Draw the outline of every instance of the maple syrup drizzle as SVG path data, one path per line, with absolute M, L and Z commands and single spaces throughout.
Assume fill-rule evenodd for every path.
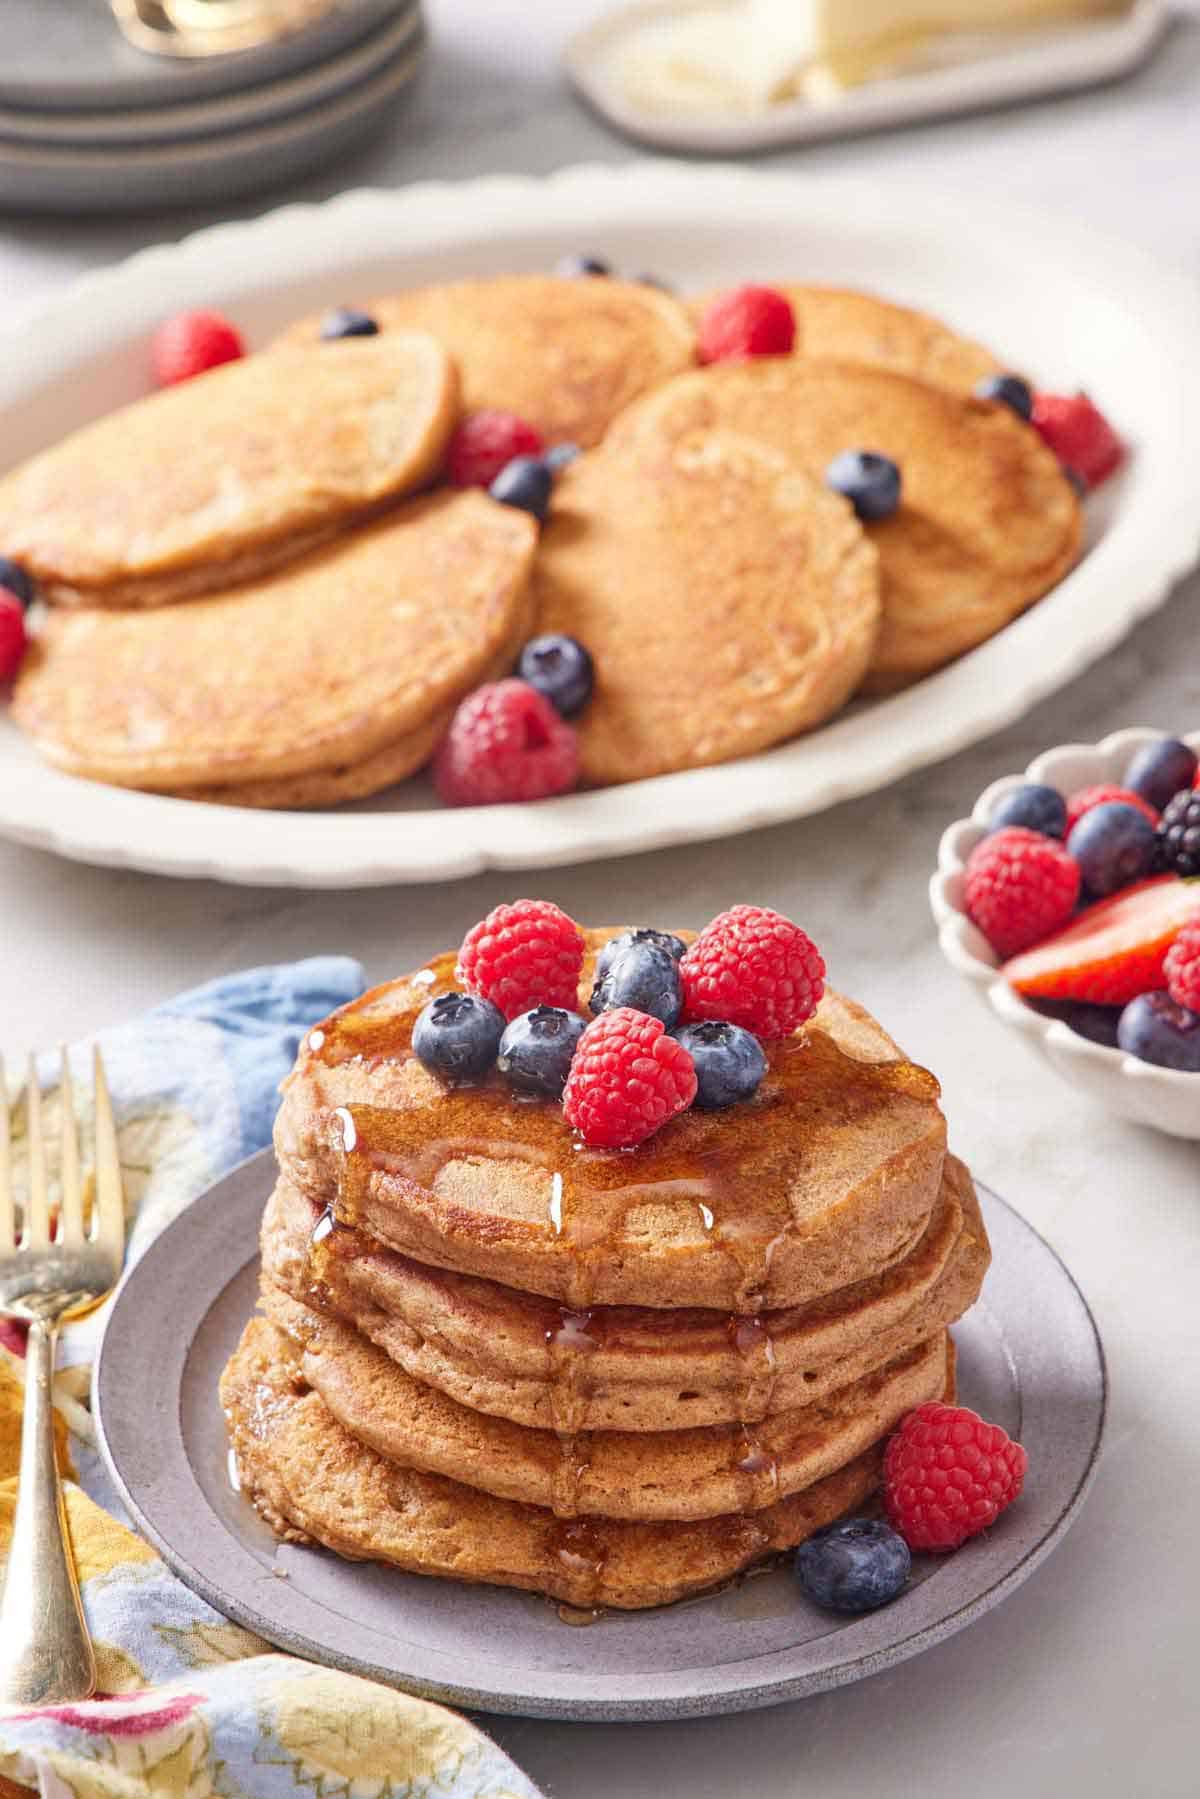
M 730 1342 L 741 1363 L 742 1375 L 738 1400 L 738 1420 L 744 1425 L 760 1423 L 769 1414 L 777 1382 L 777 1357 L 771 1334 L 761 1314 L 734 1314 L 728 1318 L 726 1327 Z
M 753 1513 L 777 1502 L 781 1496 L 780 1471 L 778 1459 L 751 1429 L 743 1427 L 734 1437 L 733 1466 L 735 1473 L 742 1478 L 739 1483 L 742 1491 L 741 1509 Z
M 550 1555 L 579 1591 L 581 1597 L 571 1602 L 572 1609 L 593 1612 L 599 1609 L 607 1551 L 598 1526 L 586 1519 L 576 1519 L 557 1523 L 551 1529 L 548 1546 Z

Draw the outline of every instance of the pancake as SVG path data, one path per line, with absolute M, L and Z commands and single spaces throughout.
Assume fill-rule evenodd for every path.
M 67 605 L 153 606 L 249 580 L 292 559 L 351 522 L 433 479 L 458 414 L 458 379 L 452 360 L 431 336 L 413 332 L 347 344 L 252 355 L 153 394 L 83 428 L 0 479 L 0 543 L 36 577 L 46 598 Z
M 353 766 L 416 736 L 415 764 L 426 757 L 449 709 L 524 632 L 536 527 L 529 515 L 472 491 L 423 497 L 286 570 L 223 594 L 151 611 L 53 613 L 26 659 L 13 698 L 14 717 L 48 760 L 72 773 L 127 786 L 167 792 L 301 776 Z
M 468 1407 L 541 1430 L 655 1432 L 731 1423 L 757 1424 L 770 1412 L 816 1403 L 872 1370 L 897 1359 L 960 1316 L 977 1297 L 990 1255 L 970 1175 L 958 1158 L 947 1157 L 941 1198 L 927 1230 L 910 1255 L 887 1271 L 806 1307 L 742 1320 L 700 1309 L 598 1308 L 583 1314 L 485 1279 L 432 1268 L 377 1246 L 361 1233 L 341 1226 L 309 1249 L 319 1212 L 281 1180 L 263 1216 L 263 1280 L 302 1303 L 354 1327 L 414 1377 Z
M 304 1196 L 419 1262 L 476 1274 L 583 1309 L 595 1305 L 696 1306 L 743 1313 L 797 1306 L 876 1274 L 909 1255 L 927 1228 L 941 1191 L 947 1133 L 935 1077 L 911 1064 L 865 1009 L 828 990 L 812 1022 L 794 1037 L 766 1045 L 768 1069 L 754 1099 L 722 1112 L 687 1111 L 632 1153 L 579 1148 L 558 1103 L 515 1101 L 497 1073 L 478 1087 L 449 1089 L 411 1054 L 412 1023 L 429 998 L 455 987 L 453 952 L 410 977 L 378 987 L 325 1020 L 302 1044 L 276 1120 L 275 1143 L 281 1171 Z M 595 952 L 613 932 L 592 931 L 580 989 L 580 1010 L 585 1010 Z
M 243 1490 L 278 1535 L 292 1541 L 315 1541 L 348 1558 L 384 1562 L 412 1572 L 540 1591 L 574 1606 L 632 1609 L 662 1604 L 711 1588 L 775 1552 L 791 1548 L 816 1530 L 862 1504 L 878 1486 L 883 1448 L 878 1445 L 814 1486 L 765 1510 L 700 1522 L 662 1523 L 557 1519 L 546 1510 L 486 1495 L 446 1478 L 402 1468 L 373 1452 L 343 1429 L 302 1375 L 300 1350 L 264 1319 L 253 1319 L 223 1376 L 221 1388 Z M 954 1395 L 951 1356 L 945 1397 Z
M 821 723 L 842 705 L 863 679 L 874 649 L 880 615 L 877 558 L 849 506 L 787 457 L 759 444 L 743 420 L 737 431 L 623 432 L 621 445 L 578 460 L 562 473 L 534 568 L 533 590 L 540 631 L 569 633 L 587 645 L 597 662 L 595 692 L 577 721 L 582 777 L 589 783 L 609 784 L 722 762 L 763 749 Z
M 851 362 L 890 370 L 969 396 L 980 380 L 1003 369 L 990 350 L 965 337 L 938 318 L 863 291 L 810 284 L 773 283 L 791 302 L 797 322 L 797 353 L 808 359 Z M 689 308 L 697 322 L 717 293 L 711 292 L 689 300 Z
M 884 453 L 900 464 L 903 485 L 901 506 L 892 517 L 865 528 L 879 556 L 883 616 L 863 692 L 884 693 L 903 687 L 983 642 L 1039 599 L 1069 570 L 1079 555 L 1082 527 L 1080 502 L 1055 457 L 1033 430 L 1002 404 L 965 398 L 897 373 L 843 363 L 781 357 L 718 365 L 678 377 L 628 411 L 611 433 L 604 454 L 615 461 L 633 454 L 638 444 L 688 443 L 700 432 L 734 430 L 789 456 L 819 479 L 839 452 L 856 447 Z M 606 644 L 592 645 L 603 668 Z
M 536 426 L 550 443 L 569 441 L 588 448 L 599 442 L 616 413 L 640 395 L 694 362 L 694 333 L 686 308 L 675 298 L 651 286 L 605 278 L 568 279 L 540 274 L 517 274 L 418 287 L 374 300 L 366 307 L 385 337 L 397 328 L 432 333 L 460 368 L 463 410 L 511 409 Z M 287 343 L 312 343 L 318 335 L 323 313 L 300 321 L 285 334 Z

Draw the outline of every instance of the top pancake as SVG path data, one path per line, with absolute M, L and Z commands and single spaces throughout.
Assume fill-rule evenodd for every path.
M 24 662 L 13 700 L 14 717 L 48 760 L 74 773 L 123 785 L 161 791 L 248 782 L 352 765 L 410 737 L 427 756 L 437 740 L 425 727 L 440 720 L 524 625 L 536 527 L 530 515 L 473 491 L 429 495 L 260 582 L 158 610 L 53 612 Z
M 537 427 L 549 443 L 570 441 L 589 448 L 600 441 L 613 417 L 636 398 L 694 362 L 694 332 L 685 306 L 655 287 L 600 277 L 571 279 L 538 274 L 481 278 L 415 288 L 371 301 L 366 308 L 386 335 L 399 328 L 432 333 L 459 366 L 464 410 L 498 408 L 514 411 Z M 296 323 L 284 341 L 310 344 L 319 334 L 321 314 Z
M 834 456 L 850 448 L 881 452 L 899 464 L 902 478 L 901 506 L 893 516 L 865 528 L 880 557 L 883 620 L 864 691 L 886 693 L 921 677 L 987 639 L 1044 594 L 1071 568 L 1079 553 L 1082 526 L 1079 500 L 1056 459 L 1033 430 L 1002 404 L 966 398 L 884 369 L 791 356 L 714 366 L 678 377 L 628 411 L 611 432 L 604 454 L 617 458 L 641 442 L 684 441 L 701 431 L 735 430 L 789 456 L 821 480 Z
M 140 400 L 84 427 L 0 479 L 0 543 L 35 575 L 46 597 L 66 605 L 150 606 L 227 586 L 286 561 L 354 519 L 432 480 L 458 415 L 458 379 L 453 363 L 432 336 L 407 331 L 383 338 L 273 351 L 229 363 Z
M 980 379 L 1001 371 L 1002 366 L 987 348 L 965 337 L 938 318 L 866 292 L 818 285 L 772 284 L 791 301 L 797 324 L 797 354 L 807 358 L 850 362 L 891 370 L 961 394 L 972 394 Z M 708 293 L 689 302 L 694 316 L 698 319 L 716 294 Z
M 374 990 L 335 1014 L 306 1037 L 285 1087 L 274 1138 L 281 1168 L 300 1192 L 418 1261 L 476 1274 L 582 1308 L 592 1304 L 711 1307 L 747 1313 L 801 1304 L 870 1276 L 907 1256 L 924 1232 L 940 1195 L 947 1133 L 934 1077 L 904 1060 L 896 1045 L 861 1006 L 828 991 L 811 1025 L 792 1038 L 766 1046 L 769 1069 L 753 1100 L 720 1112 L 687 1111 L 634 1151 L 580 1149 L 556 1102 L 517 1102 L 496 1074 L 477 1087 L 449 1089 L 411 1054 L 412 1024 L 431 996 L 454 988 L 454 957 L 448 953 L 427 969 Z M 585 1010 L 595 952 L 612 933 L 594 931 L 581 985 L 580 1010 Z

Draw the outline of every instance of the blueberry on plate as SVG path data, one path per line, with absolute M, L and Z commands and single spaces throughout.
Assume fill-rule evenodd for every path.
M 320 336 L 323 341 L 331 341 L 354 337 L 369 337 L 379 333 L 379 325 L 375 319 L 363 311 L 347 307 L 340 307 L 325 316 L 320 328 Z
M 595 256 L 577 253 L 564 256 L 555 266 L 555 274 L 564 277 L 610 277 L 613 272 L 611 264 Z
M 1161 813 L 1171 799 L 1179 790 L 1192 787 L 1197 772 L 1198 760 L 1195 752 L 1179 739 L 1167 737 L 1145 746 L 1133 757 L 1123 784 L 1146 799 Z
M 602 947 L 596 959 L 594 979 L 597 984 L 602 981 L 616 958 L 632 945 L 645 942 L 653 943 L 663 950 L 677 962 L 681 960 L 686 950 L 686 944 L 677 936 L 650 928 L 639 928 L 619 934 L 610 939 Z
M 524 646 L 517 665 L 517 675 L 549 699 L 562 717 L 569 718 L 580 712 L 590 699 L 594 683 L 594 665 L 589 651 L 572 636 L 551 633 L 535 637 Z
M 530 456 L 518 456 L 509 461 L 491 483 L 489 493 L 494 500 L 529 512 L 541 522 L 546 519 L 553 486 L 553 474 L 543 458 Z
M 700 1110 L 719 1110 L 750 1098 L 757 1089 L 766 1070 L 766 1057 L 759 1039 L 745 1029 L 725 1021 L 703 1020 L 680 1027 L 674 1034 L 691 1055 L 697 1080 L 697 1091 L 693 1104 Z
M 899 507 L 901 491 L 901 473 L 896 463 L 882 454 L 865 450 L 847 450 L 835 458 L 826 469 L 826 483 L 849 500 L 860 520 L 873 523 L 891 516 Z
M 911 1569 L 911 1554 L 903 1538 L 883 1521 L 855 1517 L 821 1529 L 801 1543 L 795 1554 L 794 1570 L 804 1592 L 819 1605 L 836 1612 L 858 1614 L 873 1610 L 893 1600 L 907 1584 Z
M 504 1014 L 488 1000 L 470 993 L 453 992 L 437 996 L 424 1007 L 413 1026 L 412 1050 L 427 1068 L 451 1081 L 469 1082 L 481 1079 L 494 1065 L 505 1026 Z
M 1146 1062 L 1183 1072 L 1200 1073 L 1200 1014 L 1178 1004 L 1163 990 L 1143 994 L 1130 1001 L 1121 1012 L 1117 1035 L 1120 1049 Z
M 644 937 L 632 942 L 613 956 L 603 975 L 595 981 L 589 1003 L 591 1011 L 596 1014 L 619 1007 L 630 1007 L 660 1019 L 669 1032 L 677 1022 L 682 1010 L 682 984 L 678 961 L 666 948 Z
M 11 559 L 0 555 L 0 587 L 13 595 L 27 610 L 37 596 L 33 579 L 22 565 Z
M 1066 831 L 1067 807 L 1065 799 L 1056 789 L 1045 784 L 1027 783 L 1010 790 L 998 800 L 989 817 L 989 830 L 996 830 L 1004 827 L 1021 826 L 1053 838 L 1062 839 Z
M 497 1066 L 511 1087 L 519 1092 L 554 1097 L 561 1097 L 579 1039 L 586 1027 L 586 1021 L 579 1015 L 557 1007 L 539 1006 L 511 1020 L 500 1039 Z
M 1031 421 L 1033 409 L 1033 392 L 1028 382 L 1011 372 L 984 377 L 976 384 L 975 393 L 977 397 L 998 402 L 1007 405 L 1025 422 Z
M 1105 897 L 1148 874 L 1154 864 L 1157 842 L 1156 828 L 1139 809 L 1125 802 L 1111 801 L 1093 807 L 1080 818 L 1071 833 L 1067 851 L 1079 867 L 1083 886 L 1092 897 Z

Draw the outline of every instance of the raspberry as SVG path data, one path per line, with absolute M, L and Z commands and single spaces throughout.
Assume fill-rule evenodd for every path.
M 1078 865 L 1058 842 L 1022 827 L 1007 827 L 984 838 L 970 854 L 965 873 L 965 910 L 1001 958 L 1006 960 L 1039 941 L 1068 920 L 1077 902 L 1081 879 Z
M 575 1011 L 586 943 L 579 926 L 554 904 L 547 901 L 524 899 L 497 907 L 467 933 L 459 953 L 457 974 L 467 990 L 492 1002 L 510 1020 L 540 1005 Z
M 245 353 L 244 343 L 236 328 L 220 314 L 212 311 L 196 310 L 175 315 L 160 326 L 152 341 L 151 354 L 155 380 L 159 386 L 168 386 L 187 379 L 223 363 L 241 358 Z
M 719 915 L 702 932 L 680 962 L 687 1019 L 722 1019 L 766 1039 L 789 1036 L 814 1013 L 824 990 L 825 965 L 818 950 L 803 930 L 784 916 L 764 908 L 741 904 Z
M 18 597 L 5 588 L 0 588 L 0 681 L 8 681 L 15 677 L 23 659 L 28 643 L 24 609 Z
M 598 1016 L 585 1030 L 578 1043 L 564 1092 L 564 1116 L 590 1146 L 619 1149 L 640 1143 L 692 1103 L 698 1087 L 692 1057 L 682 1045 L 666 1033 L 661 1020 L 627 1007 L 617 1007 Z
M 716 297 L 705 310 L 698 329 L 698 356 L 702 363 L 747 360 L 757 356 L 790 354 L 795 344 L 796 326 L 793 309 L 784 295 L 768 287 L 748 285 L 731 290 Z
M 1089 488 L 1098 486 L 1119 467 L 1125 456 L 1125 446 L 1110 424 L 1084 393 L 1069 396 L 1038 393 L 1034 398 L 1032 423 L 1043 439 L 1067 469 L 1082 477 Z
M 1027 1454 L 998 1426 L 988 1424 L 971 1410 L 930 1401 L 909 1412 L 888 1442 L 884 1462 L 884 1498 L 888 1518 L 913 1550 L 946 1552 L 993 1524 L 1001 1512 L 1019 1496 L 1028 1464 Z
M 479 687 L 460 704 L 434 760 L 433 776 L 438 795 L 447 806 L 475 805 L 534 800 L 573 789 L 578 777 L 578 747 L 576 734 L 547 699 L 526 682 L 511 678 Z
M 1071 831 L 1085 813 L 1102 804 L 1109 803 L 1124 803 L 1137 808 L 1153 825 L 1157 826 L 1160 814 L 1145 798 L 1129 789 L 1111 784 L 1100 784 L 1081 789 L 1069 796 L 1066 827 L 1064 837 L 1069 840 Z
M 502 410 L 486 409 L 467 414 L 460 422 L 451 439 L 447 454 L 447 476 L 455 487 L 488 487 L 510 461 L 519 456 L 540 456 L 545 446 L 543 438 L 534 426 L 516 414 Z
M 1184 927 L 1166 954 L 1164 968 L 1168 993 L 1175 1002 L 1193 1012 L 1200 1012 L 1200 909 L 1196 919 Z

